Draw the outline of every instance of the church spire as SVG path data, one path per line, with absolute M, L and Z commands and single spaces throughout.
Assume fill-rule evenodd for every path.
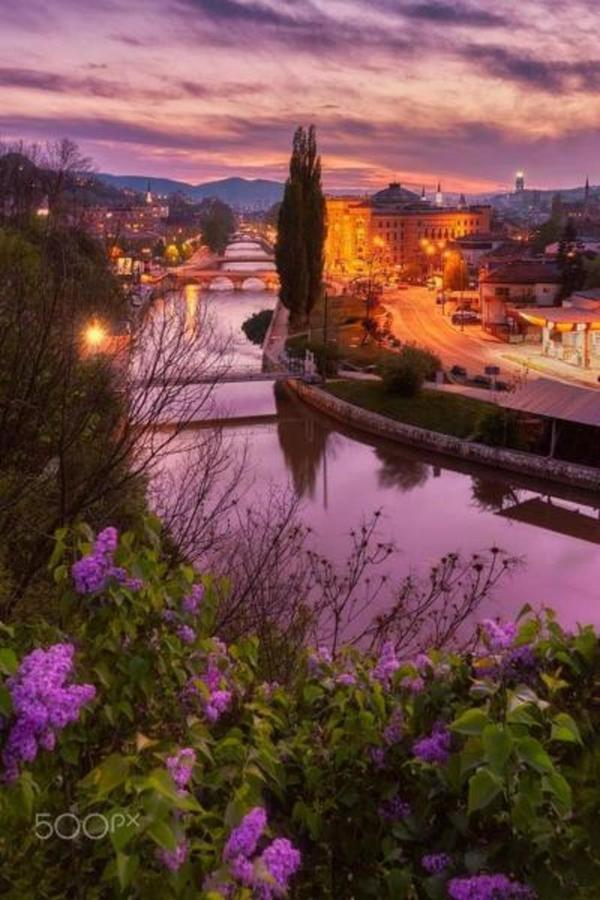
M 436 206 L 443 206 L 443 197 L 441 185 L 441 181 L 438 181 L 435 199 Z

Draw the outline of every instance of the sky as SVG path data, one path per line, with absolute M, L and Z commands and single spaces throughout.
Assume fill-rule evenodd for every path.
M 510 188 L 516 169 L 524 169 L 528 186 L 551 187 L 600 182 L 600 59 L 596 50 L 600 15 L 596 0 L 448 0 L 52 0 L 0 1 L 0 140 L 45 140 L 67 136 L 78 142 L 99 171 L 169 177 L 196 183 L 234 175 L 284 179 L 295 126 L 316 123 L 326 187 L 372 189 L 396 178 L 409 186 L 433 188 L 439 179 L 446 190 L 472 192 Z

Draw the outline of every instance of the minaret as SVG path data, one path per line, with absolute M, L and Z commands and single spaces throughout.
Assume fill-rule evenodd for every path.
M 589 176 L 586 176 L 586 179 L 584 193 L 584 208 L 587 212 L 588 207 L 590 190 L 589 181 Z
M 426 195 L 425 188 L 423 185 L 421 193 L 421 198 L 420 198 L 422 202 L 426 202 L 427 200 Z
M 459 198 L 458 205 L 459 209 L 465 209 L 467 205 L 466 200 L 464 193 L 461 193 Z
M 441 186 L 441 182 L 438 182 L 437 187 L 435 198 L 435 205 L 439 207 L 443 206 L 443 196 Z
M 153 196 L 151 190 L 151 184 L 150 180 L 148 180 L 147 185 L 147 190 L 145 199 L 146 203 L 146 204 L 151 205 L 153 202 Z

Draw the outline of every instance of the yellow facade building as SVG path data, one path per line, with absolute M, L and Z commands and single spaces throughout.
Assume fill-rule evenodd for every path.
M 426 255 L 439 253 L 447 242 L 467 235 L 488 233 L 490 229 L 491 208 L 486 206 L 468 206 L 464 203 L 451 207 L 442 205 L 439 190 L 435 204 L 393 182 L 390 186 L 369 198 L 347 197 L 328 197 L 326 201 L 328 229 L 325 251 L 326 269 L 329 275 L 348 276 L 360 275 L 369 266 L 369 257 L 375 252 L 385 254 L 388 263 L 399 271 L 412 265 L 426 262 Z

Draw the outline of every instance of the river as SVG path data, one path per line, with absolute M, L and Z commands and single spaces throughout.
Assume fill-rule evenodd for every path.
M 302 501 L 301 516 L 311 526 L 320 551 L 340 561 L 346 557 L 349 531 L 376 510 L 381 510 L 379 533 L 382 540 L 392 539 L 399 549 L 392 574 L 399 578 L 412 571 L 426 575 L 432 565 L 449 552 L 472 554 L 495 546 L 520 559 L 520 565 L 502 581 L 477 614 L 511 617 L 527 602 L 537 609 L 548 605 L 557 611 L 560 621 L 570 628 L 578 622 L 600 623 L 600 524 L 599 497 L 507 475 L 488 467 L 479 467 L 357 434 L 313 411 L 269 382 L 220 385 L 219 396 L 231 417 L 272 416 L 251 422 L 230 425 L 226 429 L 235 453 L 245 453 L 249 500 L 260 503 L 269 486 L 290 487 Z M 213 311 L 220 327 L 233 336 L 235 364 L 261 367 L 261 350 L 247 341 L 241 329 L 242 322 L 255 311 L 275 305 L 275 295 L 255 288 L 234 292 L 223 282 L 220 289 L 203 294 L 201 300 Z M 249 244 L 230 246 L 223 269 L 245 267 L 266 268 L 263 262 L 251 264 L 235 261 L 260 249 Z

